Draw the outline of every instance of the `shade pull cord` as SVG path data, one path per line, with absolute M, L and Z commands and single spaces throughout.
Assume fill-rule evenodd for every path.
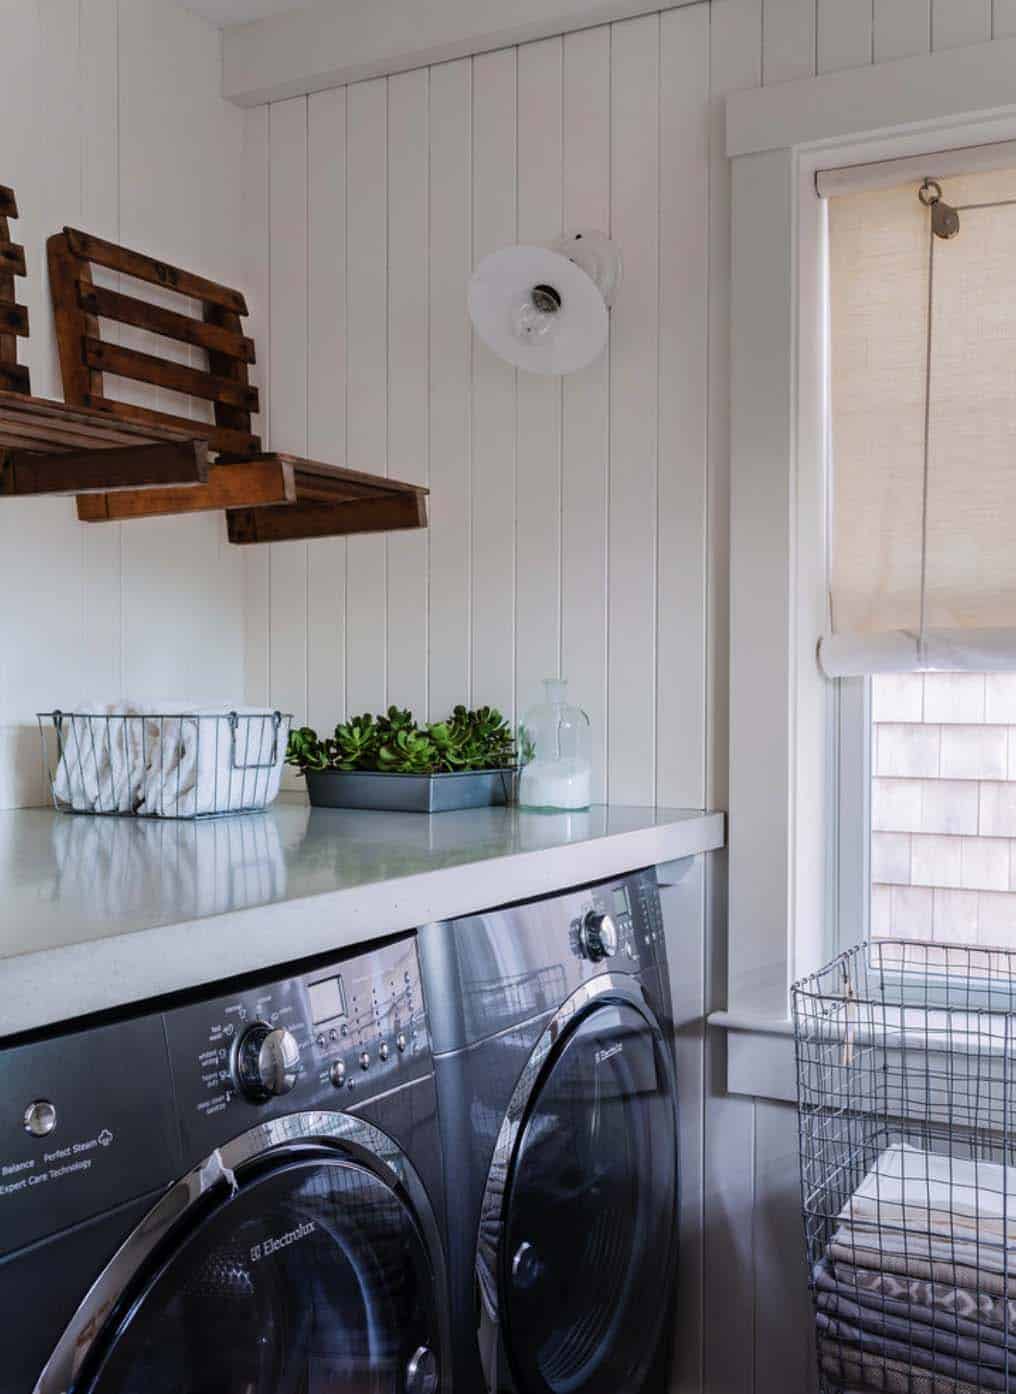
M 934 251 L 936 234 L 935 226 L 937 209 L 942 205 L 942 189 L 935 181 L 926 179 L 917 192 L 921 203 L 930 210 L 928 245 L 925 372 L 924 377 L 923 454 L 921 542 L 919 610 L 919 630 L 917 638 L 918 663 L 924 665 L 926 646 L 926 589 L 927 567 L 928 498 L 930 454 L 932 355 L 933 341 L 933 307 Z M 956 232 L 960 222 L 956 216 Z

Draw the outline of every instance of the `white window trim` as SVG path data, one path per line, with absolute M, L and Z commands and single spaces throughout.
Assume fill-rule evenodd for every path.
M 731 1030 L 731 1089 L 792 1098 L 786 1085 L 774 1093 L 773 1076 L 789 1068 L 789 987 L 795 979 L 820 966 L 843 937 L 867 924 L 864 822 L 851 833 L 836 818 L 839 798 L 866 799 L 855 787 L 865 771 L 856 744 L 864 731 L 863 684 L 832 686 L 819 672 L 814 646 L 826 623 L 828 534 L 825 337 L 825 207 L 813 188 L 816 170 L 1016 138 L 1016 39 L 996 42 L 735 94 L 728 99 L 728 152 L 732 157 L 731 614 L 729 932 L 728 1010 L 709 1019 Z M 768 1042 L 784 1062 L 778 1068 L 765 1056 Z M 837 720 L 837 705 L 853 706 L 852 717 Z

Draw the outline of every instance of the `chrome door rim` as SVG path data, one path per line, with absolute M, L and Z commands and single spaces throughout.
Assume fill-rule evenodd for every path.
M 576 1018 L 605 999 L 620 1000 L 635 1008 L 662 1037 L 664 1033 L 642 990 L 631 977 L 604 973 L 582 984 L 556 1011 L 541 1034 L 515 1086 L 494 1147 L 481 1204 L 474 1270 L 479 1297 L 477 1327 L 478 1350 L 488 1392 L 497 1388 L 497 1360 L 500 1326 L 498 1275 L 500 1271 L 501 1223 L 509 1172 L 529 1105 L 549 1055 Z
M 148 1256 L 191 1206 L 217 1184 L 230 1181 L 232 1172 L 245 1164 L 292 1145 L 316 1141 L 352 1148 L 347 1160 L 376 1168 L 390 1185 L 405 1190 L 415 1219 L 419 1222 L 434 1274 L 437 1303 L 443 1299 L 443 1265 L 437 1225 L 424 1185 L 404 1152 L 394 1140 L 367 1121 L 347 1114 L 325 1111 L 306 1111 L 263 1122 L 223 1144 L 171 1186 L 124 1241 L 87 1292 L 34 1386 L 33 1394 L 66 1394 L 125 1288 Z

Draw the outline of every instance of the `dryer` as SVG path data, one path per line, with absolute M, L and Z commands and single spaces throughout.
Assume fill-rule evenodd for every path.
M 445 1267 L 442 1248 L 441 1169 L 432 1066 L 415 940 L 404 937 L 295 971 L 222 985 L 210 993 L 5 1045 L 0 1051 L 0 1306 L 5 1315 L 1 1394 L 420 1394 L 448 1389 Z
M 678 1235 L 677 1091 L 663 926 L 655 871 L 648 870 L 563 894 L 427 927 L 419 932 L 425 988 L 430 1011 L 444 1154 L 455 1390 L 470 1394 L 661 1394 L 668 1384 Z

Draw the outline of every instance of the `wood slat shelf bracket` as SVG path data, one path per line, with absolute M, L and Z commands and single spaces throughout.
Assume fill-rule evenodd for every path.
M 258 389 L 250 383 L 249 366 L 257 360 L 254 340 L 243 332 L 242 318 L 249 312 L 242 292 L 69 227 L 48 241 L 50 279 L 65 396 L 68 402 L 138 429 L 191 431 L 215 455 L 200 486 L 176 487 L 165 481 L 144 489 L 96 492 L 78 497 L 78 517 L 85 522 L 105 522 L 215 510 L 225 510 L 229 540 L 237 545 L 427 527 L 427 490 L 421 487 L 278 452 L 264 452 L 251 418 L 260 408 Z M 105 373 L 142 382 L 212 405 L 213 423 L 117 401 L 106 387 Z M 154 351 L 143 352 L 102 341 L 100 323 L 103 319 L 133 327 L 203 352 L 208 360 L 205 369 L 179 363 Z M 180 295 L 180 309 L 151 304 L 135 289 L 110 290 L 93 282 L 92 266 Z M 186 312 L 198 301 L 201 315 Z
M 180 428 L 179 422 L 155 424 L 121 423 L 63 403 L 32 397 L 29 368 L 18 362 L 18 340 L 29 336 L 29 311 L 15 300 L 15 279 L 27 275 L 24 248 L 11 241 L 10 220 L 19 216 L 14 190 L 0 185 L 0 496 L 103 493 L 159 484 L 175 486 L 184 495 L 208 479 L 207 442 Z

